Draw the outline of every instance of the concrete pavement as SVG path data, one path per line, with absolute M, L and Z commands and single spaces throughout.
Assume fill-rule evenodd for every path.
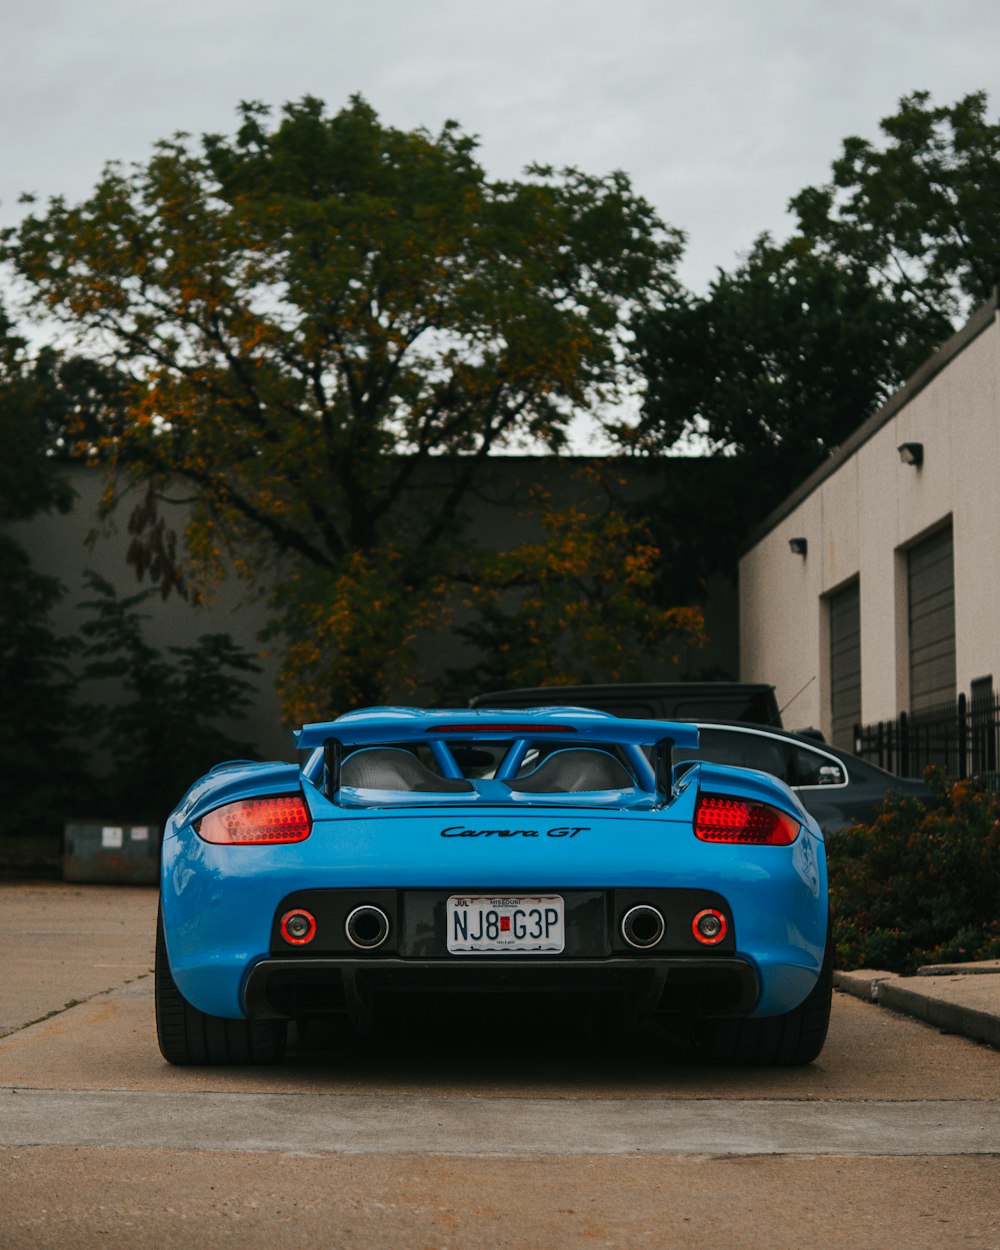
M 0 882 L 0 964 L 17 969 L 17 976 L 8 976 L 0 990 L 0 1037 L 111 990 L 142 981 L 151 974 L 157 891 L 150 887 L 84 885 L 46 882 Z M 955 1033 L 1000 1049 L 1000 959 L 969 964 L 933 965 L 921 969 L 916 977 L 903 977 L 887 971 L 866 969 L 834 973 L 834 984 L 841 992 L 916 1018 L 949 1033 Z
M 695 1056 L 667 1055 L 655 1029 L 618 1047 L 589 1041 L 572 1020 L 509 1037 L 435 1031 L 423 1020 L 410 1032 L 353 1048 L 307 1033 L 275 1069 L 172 1068 L 161 1060 L 155 1042 L 151 969 L 157 893 L 138 888 L 0 883 L 0 1042 L 0 1243 L 5 1250 L 95 1250 L 113 1244 L 135 1250 L 270 1249 L 285 1242 L 356 1250 L 383 1244 L 403 1250 L 573 1250 L 582 1245 L 683 1250 L 703 1242 L 733 1250 L 870 1250 L 1000 1246 L 1000 1213 L 996 1201 L 1000 1052 L 872 1005 L 870 986 L 886 974 L 867 973 L 867 1001 L 838 992 L 827 1045 L 817 1062 L 800 1069 L 704 1068 Z M 907 987 L 976 980 L 989 997 L 1000 978 L 967 971 L 947 977 L 908 977 Z

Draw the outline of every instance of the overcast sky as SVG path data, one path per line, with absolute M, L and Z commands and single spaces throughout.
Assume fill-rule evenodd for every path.
M 491 176 L 515 176 L 529 160 L 576 165 L 595 174 L 622 167 L 665 219 L 689 236 L 681 277 L 701 291 L 718 266 L 729 267 L 760 231 L 787 233 L 786 201 L 805 185 L 824 180 L 846 134 L 876 136 L 878 123 L 904 93 L 926 88 L 942 103 L 982 87 L 990 92 L 990 114 L 1000 113 L 1000 4 L 995 0 L 648 0 L 168 0 L 0 0 L 0 223 L 17 220 L 21 191 L 80 198 L 89 191 L 106 159 L 144 160 L 153 142 L 180 129 L 196 134 L 231 129 L 240 99 L 259 99 L 277 105 L 311 92 L 336 109 L 358 90 L 391 125 L 437 129 L 450 117 L 481 138 L 481 159 Z

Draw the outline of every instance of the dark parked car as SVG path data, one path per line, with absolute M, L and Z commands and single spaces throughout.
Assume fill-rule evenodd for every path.
M 697 749 L 675 750 L 674 760 L 697 759 L 769 773 L 789 785 L 826 834 L 872 821 L 889 792 L 921 799 L 933 799 L 933 791 L 922 782 L 898 777 L 807 732 L 794 733 L 782 728 L 773 686 L 744 681 L 655 681 L 615 685 L 533 686 L 526 689 L 494 691 L 471 699 L 471 707 L 539 707 L 563 702 L 645 719 L 695 721 L 701 733 Z
M 814 734 L 782 731 L 772 685 L 731 682 L 690 682 L 561 686 L 519 689 L 483 694 L 471 700 L 472 707 L 523 708 L 565 703 L 612 712 L 618 716 L 695 721 L 700 729 L 700 747 L 675 751 L 675 761 L 698 758 L 711 762 L 762 770 L 786 782 L 825 831 L 836 832 L 856 823 L 870 822 L 889 792 L 930 800 L 932 792 L 924 782 L 900 778 L 852 754 L 826 744 Z
M 929 800 L 934 794 L 923 781 L 900 778 L 852 754 L 805 735 L 743 723 L 699 721 L 699 746 L 695 749 L 677 749 L 674 760 L 696 759 L 763 770 L 786 782 L 825 832 L 836 832 L 856 823 L 870 823 L 889 792 Z
M 568 685 L 514 689 L 481 694 L 470 700 L 470 706 L 477 708 L 519 708 L 545 706 L 577 706 L 610 712 L 620 717 L 670 720 L 699 718 L 746 722 L 780 728 L 782 723 L 773 685 L 730 681 L 707 682 L 675 682 Z

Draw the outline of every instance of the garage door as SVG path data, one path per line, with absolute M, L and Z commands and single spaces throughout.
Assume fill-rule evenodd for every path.
M 830 661 L 832 740 L 834 744 L 848 750 L 853 750 L 853 728 L 861 719 L 860 584 L 856 581 L 849 586 L 829 598 L 830 624 Z
M 954 571 L 952 530 L 950 525 L 908 551 L 908 605 L 910 672 L 910 712 L 914 713 L 953 703 L 956 697 Z

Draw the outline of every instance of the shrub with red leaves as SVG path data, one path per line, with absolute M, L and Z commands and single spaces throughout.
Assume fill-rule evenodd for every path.
M 928 769 L 927 778 L 941 798 L 933 805 L 911 799 L 891 798 L 871 826 L 858 825 L 827 840 L 833 931 L 837 966 L 876 968 L 908 973 L 922 964 L 1000 958 L 1000 799 L 973 780 L 949 784 L 940 770 Z

